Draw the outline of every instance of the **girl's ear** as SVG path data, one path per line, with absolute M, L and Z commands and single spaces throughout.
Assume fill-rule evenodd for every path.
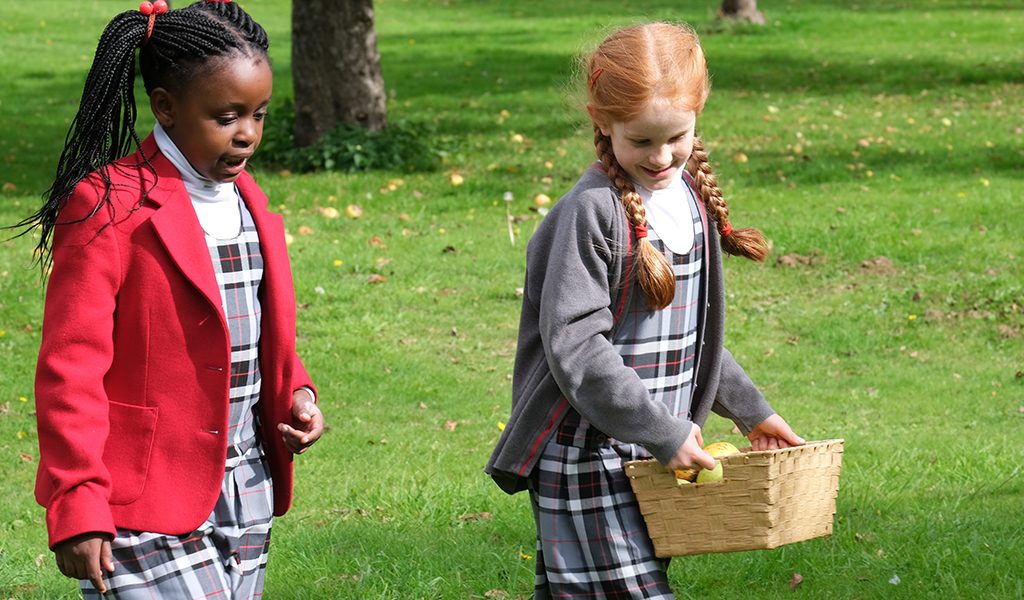
M 593 122 L 605 137 L 611 137 L 611 128 L 602 120 L 597 112 L 592 105 L 588 103 L 586 106 L 588 112 Z
M 150 103 L 151 109 L 156 119 L 164 129 L 172 128 L 175 120 L 175 105 L 173 96 L 164 88 L 155 88 L 150 94 Z

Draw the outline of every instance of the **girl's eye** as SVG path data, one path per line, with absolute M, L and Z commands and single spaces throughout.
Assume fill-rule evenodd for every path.
M 254 118 L 257 120 L 264 120 L 267 115 L 267 111 L 262 111 L 264 112 L 260 112 L 254 113 Z
M 235 115 L 225 116 L 221 116 L 216 119 L 218 124 L 222 126 L 226 126 L 232 124 L 236 119 Z

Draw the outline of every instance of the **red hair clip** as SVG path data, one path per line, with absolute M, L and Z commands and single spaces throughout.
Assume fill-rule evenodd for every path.
M 157 14 L 162 14 L 167 12 L 168 6 L 165 0 L 157 0 L 154 2 L 145 1 L 140 4 L 139 9 L 140 13 L 149 17 L 147 28 L 146 39 L 148 41 L 152 34 L 155 23 L 155 18 Z
M 599 68 L 594 70 L 594 71 L 590 76 L 588 80 L 588 88 L 593 89 L 596 83 L 598 78 L 600 77 L 603 72 L 603 68 Z

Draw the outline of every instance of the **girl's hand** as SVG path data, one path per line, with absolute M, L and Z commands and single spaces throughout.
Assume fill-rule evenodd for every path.
M 322 413 L 314 401 L 310 392 L 301 388 L 293 393 L 292 413 L 293 421 L 291 425 L 284 423 L 278 423 L 278 430 L 285 444 L 292 453 L 301 454 L 322 436 L 324 429 L 324 421 Z
M 805 440 L 794 432 L 782 417 L 774 413 L 758 425 L 747 435 L 754 451 L 781 449 L 805 444 Z
M 97 591 L 103 594 L 107 591 L 103 578 L 103 571 L 113 574 L 114 568 L 110 543 L 106 535 L 99 533 L 84 533 L 61 542 L 55 546 L 54 551 L 57 565 L 63 575 L 77 579 L 89 579 Z
M 715 468 L 715 459 L 708 453 L 702 449 L 703 441 L 700 426 L 693 422 L 691 431 L 685 442 L 679 448 L 666 466 L 672 469 L 682 469 L 698 467 L 709 469 Z

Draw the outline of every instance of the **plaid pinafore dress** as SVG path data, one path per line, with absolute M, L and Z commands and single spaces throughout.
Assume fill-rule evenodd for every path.
M 667 581 L 667 561 L 656 557 L 635 497 L 623 469 L 623 461 L 651 457 L 640 445 L 617 442 L 595 428 L 572 408 L 545 448 L 530 481 L 530 495 L 537 527 L 535 598 L 675 598 Z M 689 186 L 684 186 L 694 229 L 694 247 L 685 255 L 669 251 L 653 227 L 648 230 L 649 241 L 666 256 L 676 275 L 676 290 L 671 306 L 651 311 L 638 285 L 630 285 L 629 309 L 618 325 L 612 340 L 625 364 L 634 368 L 647 387 L 653 400 L 666 403 L 673 415 L 685 418 L 689 414 L 698 328 L 700 290 L 704 256 L 705 228 L 701 210 Z
M 115 571 L 107 577 L 108 592 L 103 598 L 134 599 L 172 598 L 213 600 L 248 599 L 262 595 L 273 511 L 273 488 L 259 439 L 259 429 L 256 416 L 261 387 L 258 350 L 260 337 L 261 309 L 258 294 L 263 275 L 263 260 L 253 219 L 244 202 L 240 201 L 241 227 L 237 237 L 222 240 L 206 235 L 231 341 L 231 364 L 227 450 L 223 483 L 215 508 L 203 524 L 193 532 L 178 536 L 119 529 L 112 545 Z M 82 591 L 86 598 L 101 598 L 88 580 L 82 580 Z

